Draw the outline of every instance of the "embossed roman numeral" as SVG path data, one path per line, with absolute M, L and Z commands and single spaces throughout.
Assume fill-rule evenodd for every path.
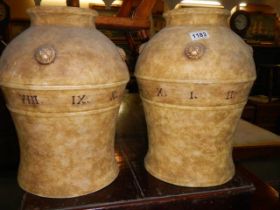
M 120 90 L 115 90 L 111 92 L 110 100 L 113 101 L 113 100 L 117 100 L 122 98 L 124 94 L 124 92 Z
M 39 104 L 39 103 L 38 99 L 36 95 L 20 95 L 22 103 L 24 104 L 33 105 Z
M 166 91 L 162 88 L 157 88 L 157 96 L 160 97 L 166 97 L 167 95 Z
M 116 99 L 120 96 L 118 96 L 118 92 L 116 91 L 112 91 L 110 101 L 111 99 L 111 101 Z
M 192 90 L 190 93 L 190 95 L 189 99 L 197 99 L 198 98 Z
M 85 95 L 79 95 L 77 96 L 72 96 L 72 103 L 73 105 L 77 105 L 86 104 L 90 102 L 88 101 L 87 100 L 87 96 Z
M 235 91 L 228 91 L 226 96 L 226 100 L 233 99 L 236 93 Z

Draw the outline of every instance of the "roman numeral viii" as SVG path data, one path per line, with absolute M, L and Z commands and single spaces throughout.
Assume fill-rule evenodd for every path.
M 35 105 L 39 104 L 38 97 L 35 95 L 20 95 L 22 103 L 25 104 L 31 105 Z

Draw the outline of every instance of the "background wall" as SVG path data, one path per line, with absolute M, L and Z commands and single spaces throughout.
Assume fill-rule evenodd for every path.
M 232 9 L 233 7 L 241 2 L 251 3 L 266 4 L 267 4 L 275 8 L 279 15 L 280 13 L 280 1 L 278 0 L 221 0 L 221 2 L 224 6 L 224 7 L 228 9 Z
M 5 0 L 6 3 L 10 6 L 11 12 L 11 18 L 14 19 L 27 19 L 28 17 L 26 13 L 26 10 L 29 8 L 34 6 L 35 5 L 33 0 Z
M 11 8 L 11 15 L 12 19 L 27 19 L 28 17 L 26 13 L 26 9 L 30 7 L 34 6 L 34 0 L 5 0 L 5 1 Z M 280 1 L 278 0 L 220 0 L 223 5 L 228 9 L 232 9 L 233 7 L 241 2 L 254 3 L 259 3 L 271 5 L 273 7 L 278 11 L 278 14 L 280 14 Z M 64 4 L 67 1 L 65 0 L 50 0 L 53 1 L 58 1 L 62 3 L 60 4 Z M 44 0 L 41 1 L 44 2 Z

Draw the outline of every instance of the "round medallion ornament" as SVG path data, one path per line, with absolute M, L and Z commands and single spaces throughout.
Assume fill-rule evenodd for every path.
M 196 60 L 201 58 L 204 54 L 205 50 L 206 49 L 204 45 L 200 43 L 192 43 L 188 45 L 185 49 L 185 53 L 186 57 L 192 60 Z
M 46 65 L 47 64 L 53 63 L 55 59 L 56 55 L 56 51 L 53 46 L 47 44 L 39 47 L 35 50 L 35 58 L 38 63 Z

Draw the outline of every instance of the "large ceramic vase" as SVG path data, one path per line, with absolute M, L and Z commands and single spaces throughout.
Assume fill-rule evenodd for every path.
M 110 184 L 118 176 L 118 167 L 114 158 L 114 147 L 115 125 L 119 107 L 128 78 L 127 67 L 120 54 L 122 54 L 113 43 L 100 32 L 95 29 L 94 20 L 97 14 L 94 10 L 65 7 L 38 7 L 28 10 L 31 20 L 31 27 L 11 42 L 4 52 L 0 62 L 0 79 L 7 106 L 11 113 L 17 130 L 20 147 L 20 162 L 18 174 L 19 185 L 26 191 L 41 196 L 58 198 L 78 196 L 96 191 Z
M 209 8 L 192 8 L 168 11 L 165 15 L 167 26 L 157 34 L 143 47 L 136 66 L 136 75 L 143 103 L 148 129 L 149 146 L 145 161 L 146 170 L 159 179 L 172 184 L 183 186 L 202 187 L 219 185 L 228 181 L 233 177 L 235 169 L 232 159 L 232 142 L 231 138 L 242 112 L 255 77 L 255 67 L 252 55 L 252 49 L 237 35 L 229 29 L 227 21 L 229 14 L 228 10 Z

